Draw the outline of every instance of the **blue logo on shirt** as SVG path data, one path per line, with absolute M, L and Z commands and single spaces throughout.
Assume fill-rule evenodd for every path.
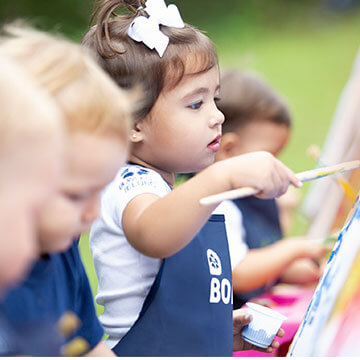
M 130 177 L 134 175 L 135 173 L 134 171 L 130 171 L 128 168 L 124 170 L 121 175 L 124 179 L 128 177 Z M 148 170 L 141 168 L 139 170 L 138 168 L 137 174 L 139 175 L 148 174 L 149 172 Z
M 148 174 L 149 172 L 149 171 L 145 169 L 140 169 L 137 173 L 139 174 L 137 175 Z

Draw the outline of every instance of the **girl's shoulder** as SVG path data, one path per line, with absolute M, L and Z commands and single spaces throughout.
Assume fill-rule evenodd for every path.
M 171 189 L 164 179 L 162 178 L 160 174 L 153 170 L 136 164 L 130 164 L 129 163 L 121 167 L 118 172 L 113 181 L 108 185 L 103 194 L 111 197 L 115 194 L 117 194 L 123 198 L 123 200 L 129 197 L 129 201 L 134 196 L 144 193 L 153 193 L 162 197 L 171 191 Z
M 134 164 L 126 164 L 122 167 L 121 167 L 116 176 L 116 182 L 120 190 L 121 190 L 127 186 L 135 187 L 133 186 L 157 187 L 161 186 L 162 187 L 166 186 L 167 184 L 160 174 L 153 170 L 140 165 Z
M 156 171 L 152 170 L 140 165 L 131 163 L 126 164 L 120 168 L 116 176 L 117 180 L 122 180 L 136 178 L 143 176 L 150 177 L 155 177 L 155 178 L 160 176 Z

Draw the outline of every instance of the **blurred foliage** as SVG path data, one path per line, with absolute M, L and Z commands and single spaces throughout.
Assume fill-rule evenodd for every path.
M 39 28 L 45 30 L 51 30 L 63 33 L 74 39 L 79 39 L 87 27 L 93 7 L 93 0 L 61 0 L 57 1 L 51 0 L 0 0 L 0 21 L 2 24 L 13 20 L 24 19 Z
M 335 16 L 340 16 L 346 12 L 352 11 L 358 7 L 358 1 L 351 0 L 249 0 L 173 0 L 166 3 L 174 2 L 178 5 L 185 21 L 207 31 L 210 35 L 224 28 L 225 24 L 235 16 L 239 19 L 235 25 L 241 30 L 252 28 L 278 28 L 289 22 L 297 22 L 305 26 L 310 22 L 316 21 L 325 14 L 329 21 Z M 15 19 L 27 19 L 40 28 L 47 30 L 55 30 L 63 33 L 74 39 L 78 40 L 86 29 L 94 6 L 94 0 L 61 0 L 57 1 L 45 0 L 0 0 L 0 24 Z

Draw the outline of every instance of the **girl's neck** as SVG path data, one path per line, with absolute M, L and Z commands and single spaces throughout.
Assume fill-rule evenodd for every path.
M 131 162 L 145 167 L 153 170 L 160 174 L 164 180 L 168 183 L 171 188 L 173 188 L 175 180 L 175 173 L 172 173 L 162 169 L 160 169 L 142 160 L 134 155 L 131 154 L 129 157 L 129 162 Z

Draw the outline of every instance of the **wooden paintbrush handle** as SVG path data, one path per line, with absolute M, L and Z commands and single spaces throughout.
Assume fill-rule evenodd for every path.
M 297 178 L 301 181 L 308 181 L 321 178 L 330 175 L 337 173 L 356 169 L 360 167 L 360 160 L 346 162 L 331 166 L 309 170 L 296 174 Z M 217 194 L 206 197 L 200 199 L 200 204 L 204 206 L 214 204 L 222 202 L 221 201 L 247 197 L 257 194 L 259 190 L 249 187 L 243 187 L 243 188 L 232 190 Z

